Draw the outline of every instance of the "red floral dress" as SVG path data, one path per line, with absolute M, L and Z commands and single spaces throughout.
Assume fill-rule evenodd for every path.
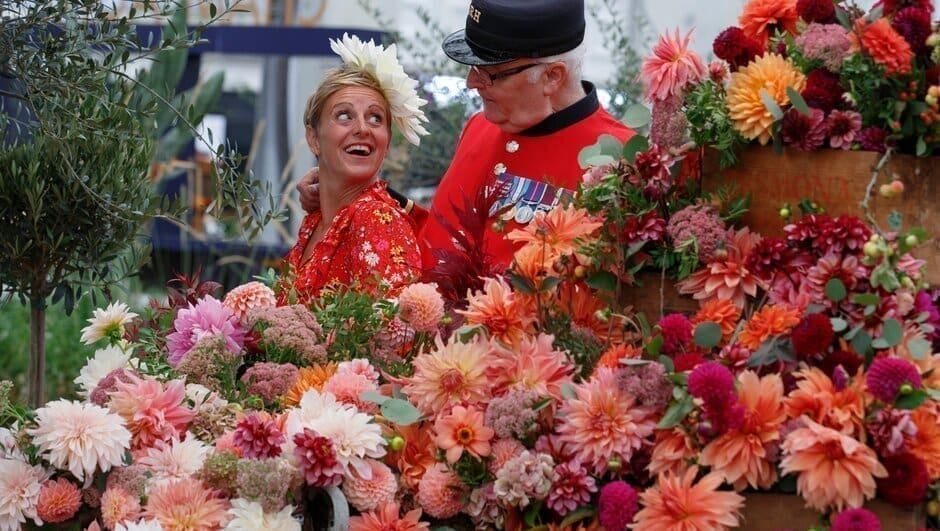
M 317 297 L 323 288 L 330 285 L 350 285 L 357 282 L 359 288 L 373 294 L 378 294 L 382 286 L 393 292 L 419 278 L 421 270 L 421 257 L 416 240 L 414 223 L 388 194 L 383 181 L 379 181 L 364 191 L 351 203 L 338 212 L 322 240 L 317 243 L 310 257 L 305 263 L 301 263 L 306 245 L 321 221 L 320 211 L 306 215 L 301 225 L 297 242 L 285 258 L 293 274 L 293 285 L 299 303 L 304 304 Z M 284 290 L 279 297 L 279 304 L 287 304 L 288 290 Z

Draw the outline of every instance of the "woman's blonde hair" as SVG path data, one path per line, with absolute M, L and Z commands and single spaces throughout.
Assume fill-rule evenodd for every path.
M 371 74 L 360 69 L 349 68 L 345 66 L 328 71 L 318 88 L 308 99 L 304 114 L 304 125 L 315 128 L 321 117 L 326 102 L 333 94 L 346 87 L 363 87 L 373 89 L 381 95 L 385 105 L 386 113 L 390 115 L 390 107 L 379 83 Z M 386 125 L 390 127 L 390 120 Z

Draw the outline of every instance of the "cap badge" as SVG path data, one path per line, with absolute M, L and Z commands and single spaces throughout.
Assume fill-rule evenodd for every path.
M 479 23 L 481 18 L 482 12 L 471 4 L 469 8 L 469 16 L 474 22 Z

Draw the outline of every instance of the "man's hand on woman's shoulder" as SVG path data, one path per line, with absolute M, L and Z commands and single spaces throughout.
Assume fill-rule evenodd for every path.
M 319 174 L 318 167 L 313 167 L 305 174 L 297 184 L 296 188 L 299 193 L 301 206 L 308 213 L 318 211 L 320 207 L 319 186 Z

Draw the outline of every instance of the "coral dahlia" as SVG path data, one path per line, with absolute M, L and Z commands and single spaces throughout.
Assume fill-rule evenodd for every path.
M 431 332 L 437 330 L 444 313 L 444 301 L 435 283 L 416 283 L 405 287 L 398 295 L 399 315 L 402 320 L 411 325 L 417 332 Z
M 44 482 L 40 491 L 37 506 L 37 513 L 40 519 L 47 523 L 59 523 L 64 522 L 72 518 L 81 506 L 81 493 L 76 485 L 64 478 Z
M 365 479 L 354 473 L 346 478 L 342 485 L 342 490 L 350 504 L 360 512 L 372 511 L 381 505 L 394 501 L 395 495 L 398 490 L 398 481 L 389 467 L 383 463 L 375 460 L 369 460 L 368 464 L 371 470 L 371 478 Z
M 446 345 L 441 338 L 437 336 L 435 349 L 429 353 L 421 353 L 412 360 L 414 371 L 402 390 L 425 415 L 434 415 L 456 404 L 482 404 L 490 397 L 491 384 L 486 376 L 487 367 L 490 363 L 492 346 L 490 342 L 477 338 L 466 343 L 461 342 L 453 337 Z
M 228 521 L 227 511 L 229 507 L 226 501 L 217 497 L 199 481 L 194 479 L 183 479 L 156 488 L 150 491 L 144 513 L 146 517 L 151 518 L 159 522 L 166 531 L 216 531 Z
M 722 483 L 721 477 L 716 474 L 708 474 L 696 482 L 699 468 L 693 465 L 681 476 L 667 473 L 659 477 L 656 484 L 642 493 L 639 498 L 644 508 L 636 514 L 633 531 L 656 531 L 668 529 L 674 531 L 696 531 L 705 529 L 721 531 L 739 526 L 740 512 L 744 505 L 744 498 L 736 493 L 718 490 Z
M 442 464 L 438 464 L 437 466 L 428 470 L 419 483 L 417 495 L 418 502 L 427 514 L 434 518 L 445 519 L 455 516 L 463 507 L 462 498 L 467 490 L 457 476 Z
M 880 18 L 873 22 L 868 22 L 864 18 L 860 18 L 855 22 L 854 35 L 862 49 L 871 56 L 874 61 L 884 67 L 887 75 L 892 76 L 911 73 L 912 68 L 912 62 L 914 55 L 910 45 L 891 25 L 886 18 Z
M 461 406 L 454 406 L 449 414 L 441 417 L 436 421 L 434 428 L 437 435 L 435 441 L 439 448 L 445 451 L 447 461 L 452 464 L 457 462 L 465 451 L 478 459 L 489 455 L 491 451 L 490 441 L 495 433 L 493 429 L 484 425 L 484 413 L 472 406 L 466 408 Z
M 665 100 L 671 96 L 679 96 L 683 94 L 686 88 L 702 79 L 706 75 L 705 67 L 700 57 L 693 51 L 689 47 L 692 32 L 691 30 L 682 38 L 677 28 L 672 36 L 668 31 L 661 35 L 659 41 L 653 48 L 653 54 L 644 61 L 641 68 L 641 79 L 646 87 L 647 97 L 650 101 L 660 101 Z

